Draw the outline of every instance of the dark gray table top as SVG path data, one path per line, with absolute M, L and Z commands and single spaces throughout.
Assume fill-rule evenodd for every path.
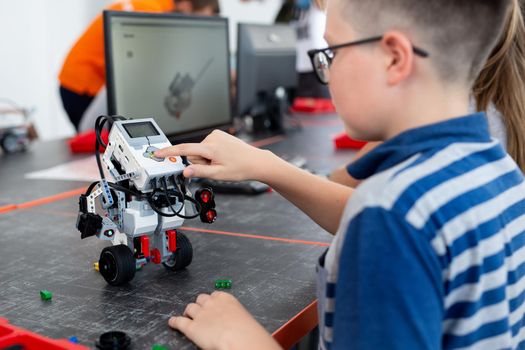
M 30 208 L 0 214 L 0 316 L 8 319 L 14 324 L 52 338 L 78 337 L 81 343 L 91 347 L 101 333 L 111 330 L 123 330 L 131 336 L 135 349 L 146 349 L 157 343 L 176 349 L 191 349 L 195 346 L 178 333 L 169 329 L 166 322 L 170 315 L 177 314 L 201 292 L 213 292 L 215 279 L 232 278 L 234 287 L 230 290 L 269 332 L 275 331 L 311 303 L 315 298 L 315 262 L 332 238 L 277 193 L 268 193 L 257 196 L 219 195 L 216 200 L 219 219 L 212 225 L 205 225 L 196 220 L 186 221 L 183 229 L 194 246 L 194 260 L 186 270 L 176 273 L 167 271 L 161 266 L 150 264 L 137 274 L 129 286 L 109 287 L 92 267 L 106 243 L 94 238 L 80 240 L 75 224 L 77 209 L 77 195 Z M 20 203 L 81 187 L 86 183 L 43 180 L 24 180 L 23 173 L 43 169 L 82 157 L 70 155 L 64 141 L 34 143 L 28 153 L 0 157 L 0 205 Z M 333 116 L 304 117 L 305 127 L 300 131 L 291 132 L 280 142 L 266 146 L 278 154 L 305 156 L 311 169 L 326 170 L 350 160 L 353 151 L 335 151 L 329 136 L 343 129 Z M 52 291 L 54 295 L 52 302 L 40 301 L 39 292 L 42 288 Z M 272 240 L 272 237 L 307 241 L 302 243 Z M 237 236 L 227 235 L 228 231 L 242 234 Z

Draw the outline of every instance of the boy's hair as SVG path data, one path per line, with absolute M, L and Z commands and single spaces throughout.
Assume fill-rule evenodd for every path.
M 194 10 L 200 10 L 207 7 L 211 7 L 216 15 L 220 13 L 220 9 L 219 0 L 192 0 L 193 4 Z
M 354 29 L 363 35 L 379 35 L 388 30 L 397 29 L 407 33 L 416 45 L 429 52 L 432 59 L 441 77 L 446 81 L 465 82 L 471 85 L 481 70 L 501 35 L 512 0 L 337 0 L 342 8 L 343 14 L 349 21 Z

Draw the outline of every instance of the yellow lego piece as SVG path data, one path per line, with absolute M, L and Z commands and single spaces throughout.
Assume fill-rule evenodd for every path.
M 97 262 L 96 261 L 93 265 L 94 269 L 97 271 L 99 271 L 99 263 Z

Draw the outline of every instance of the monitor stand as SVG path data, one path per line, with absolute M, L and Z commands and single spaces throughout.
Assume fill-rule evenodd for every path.
M 271 94 L 259 92 L 257 102 L 250 110 L 249 114 L 252 119 L 252 133 L 263 133 L 269 131 L 273 133 L 285 133 L 289 128 L 287 121 L 293 117 L 289 114 L 290 105 L 287 90 L 283 87 L 279 87 Z

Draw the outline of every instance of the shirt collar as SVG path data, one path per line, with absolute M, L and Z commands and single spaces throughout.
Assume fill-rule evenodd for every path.
M 455 118 L 441 122 L 405 131 L 382 144 L 347 167 L 348 173 L 353 177 L 360 180 L 364 179 L 398 164 L 416 154 L 436 150 L 442 149 L 453 143 L 462 142 L 491 142 L 488 125 L 485 113 L 480 112 L 462 117 Z

